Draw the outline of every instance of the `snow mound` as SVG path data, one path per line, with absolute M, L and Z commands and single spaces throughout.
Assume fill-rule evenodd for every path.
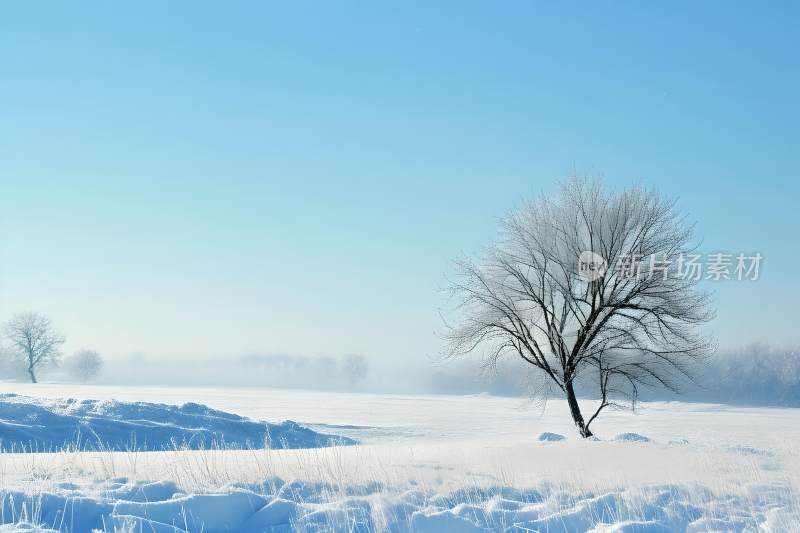
M 289 483 L 274 479 L 251 489 L 239 487 L 208 494 L 176 495 L 157 501 L 134 501 L 106 499 L 100 494 L 140 492 L 136 483 L 81 495 L 72 492 L 3 492 L 0 533 L 23 531 L 193 533 L 335 532 L 342 531 L 362 533 L 386 532 L 447 533 L 538 531 L 542 532 L 647 533 L 725 531 L 793 531 L 800 520 L 791 486 L 760 487 L 757 499 L 747 490 L 717 494 L 705 486 L 664 484 L 606 491 L 569 490 L 567 486 L 531 488 L 466 486 L 444 494 L 431 489 L 397 490 L 373 482 L 362 485 L 336 485 L 324 482 L 296 481 Z M 29 517 L 35 517 L 41 529 L 31 528 Z
M 638 442 L 643 443 L 652 442 L 649 438 L 640 434 L 634 433 L 622 433 L 615 436 L 613 440 L 619 442 Z
M 538 442 L 551 442 L 562 441 L 567 440 L 565 436 L 560 434 L 549 432 L 542 432 L 538 437 Z
M 760 456 L 767 457 L 771 457 L 773 454 L 767 450 L 764 450 L 750 446 L 744 445 L 732 445 L 727 448 L 728 451 L 739 454 L 744 455 Z
M 290 421 L 275 424 L 257 421 L 194 403 L 178 406 L 153 403 L 64 399 L 48 400 L 11 394 L 0 394 L 0 450 L 13 452 L 54 451 L 65 449 L 122 451 L 127 450 L 160 451 L 178 448 L 186 449 L 310 448 L 355 444 L 355 440 L 345 437 L 320 433 Z
M 671 439 L 668 443 L 669 445 L 674 446 L 682 446 L 687 445 L 689 444 L 689 440 L 685 438 L 679 438 L 675 439 Z

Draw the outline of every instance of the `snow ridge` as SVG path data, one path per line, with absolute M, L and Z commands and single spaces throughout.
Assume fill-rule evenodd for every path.
M 26 452 L 59 451 L 63 449 L 121 451 L 159 451 L 175 449 L 219 449 L 282 448 L 312 448 L 356 444 L 355 440 L 346 437 L 319 433 L 291 421 L 276 423 L 260 422 L 195 403 L 188 403 L 178 406 L 153 403 L 65 399 L 49 400 L 10 394 L 0 394 L 0 450 L 7 452 Z

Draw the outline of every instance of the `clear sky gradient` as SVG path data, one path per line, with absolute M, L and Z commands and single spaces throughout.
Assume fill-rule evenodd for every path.
M 496 219 L 524 197 L 547 190 L 574 171 L 602 175 L 611 186 L 645 183 L 679 199 L 709 249 L 763 253 L 761 281 L 713 283 L 719 315 L 712 325 L 723 347 L 764 339 L 779 344 L 798 342 L 800 153 L 800 14 L 796 3 L 666 2 L 582 2 L 563 6 L 541 2 L 192 2 L 2 2 L 0 15 L 0 320 L 25 309 L 45 312 L 68 337 L 68 350 L 90 346 L 114 357 L 139 352 L 155 356 L 220 356 L 251 353 L 362 354 L 376 361 L 422 366 L 439 351 L 443 281 L 455 256 L 476 252 L 494 237 Z

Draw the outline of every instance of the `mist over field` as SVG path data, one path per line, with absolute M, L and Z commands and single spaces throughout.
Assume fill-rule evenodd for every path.
M 434 357 L 428 358 L 429 368 L 403 364 L 388 365 L 379 359 L 375 362 L 361 355 L 329 356 L 308 356 L 281 354 L 194 358 L 189 361 L 180 358 L 158 357 L 139 354 L 105 359 L 102 371 L 92 379 L 91 383 L 117 385 L 225 386 L 302 389 L 330 391 L 442 394 L 475 394 L 484 393 L 525 398 L 536 397 L 536 378 L 523 363 L 513 360 L 504 360 L 496 367 L 486 367 L 476 358 L 460 361 L 448 361 Z M 681 394 L 655 389 L 642 389 L 642 400 L 660 400 L 679 399 L 702 402 L 717 402 L 747 405 L 800 406 L 800 350 L 796 347 L 774 347 L 763 342 L 732 349 L 722 349 L 697 365 L 695 383 L 685 383 Z M 5 358 L 0 369 L 0 379 L 25 379 L 24 371 Z M 43 376 L 59 381 L 75 380 L 62 368 L 47 368 Z M 590 384 L 579 384 L 581 397 L 592 399 L 598 395 Z M 187 365 L 191 365 L 192 371 L 186 372 Z

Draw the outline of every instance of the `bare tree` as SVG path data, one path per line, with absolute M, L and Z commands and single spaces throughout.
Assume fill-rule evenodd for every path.
M 369 371 L 369 364 L 364 356 L 360 355 L 352 354 L 344 357 L 344 358 L 341 362 L 341 371 L 344 376 L 348 386 L 352 387 L 366 378 Z
M 5 329 L 6 335 L 12 347 L 16 353 L 25 363 L 32 383 L 37 383 L 35 371 L 42 365 L 57 362 L 61 355 L 59 348 L 65 341 L 63 336 L 54 331 L 49 319 L 38 313 L 28 312 L 17 315 L 7 322 Z
M 85 382 L 94 377 L 99 373 L 103 365 L 103 360 L 99 353 L 93 350 L 81 350 L 69 357 L 65 364 L 70 373 L 82 381 Z
M 697 279 L 682 272 L 684 258 L 691 252 L 692 227 L 675 210 L 674 201 L 665 200 L 655 192 L 634 188 L 615 193 L 607 192 L 599 181 L 576 178 L 565 184 L 557 197 L 533 200 L 501 221 L 501 238 L 476 261 L 457 261 L 458 275 L 450 287 L 457 305 L 458 323 L 448 328 L 446 357 L 456 357 L 480 349 L 490 366 L 506 355 L 517 357 L 543 373 L 543 394 L 556 389 L 566 396 L 573 421 L 584 438 L 593 435 L 589 427 L 605 407 L 618 407 L 623 399 L 635 408 L 641 386 L 662 386 L 676 391 L 683 380 L 692 378 L 693 363 L 705 357 L 712 344 L 696 327 L 712 318 L 708 294 L 696 289 Z M 600 400 L 595 410 L 585 420 L 574 390 L 579 379 L 593 385 Z

